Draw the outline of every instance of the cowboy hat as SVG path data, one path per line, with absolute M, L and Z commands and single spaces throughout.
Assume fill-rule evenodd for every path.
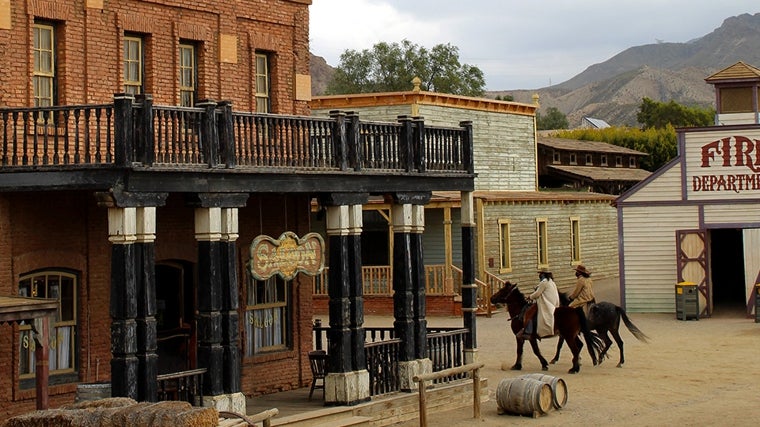
M 588 271 L 584 265 L 580 264 L 573 269 L 577 272 L 588 276 L 588 275 L 592 274 Z
M 540 274 L 544 273 L 545 274 L 549 274 L 552 272 L 547 268 L 542 268 L 536 271 L 538 272 L 536 273 Z

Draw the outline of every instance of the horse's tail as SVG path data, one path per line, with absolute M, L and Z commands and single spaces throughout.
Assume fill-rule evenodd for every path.
M 628 329 L 634 336 L 638 340 L 643 342 L 648 343 L 650 338 L 646 335 L 639 329 L 633 323 L 628 317 L 625 311 L 622 307 L 616 306 L 616 310 L 622 319 L 625 325 Z

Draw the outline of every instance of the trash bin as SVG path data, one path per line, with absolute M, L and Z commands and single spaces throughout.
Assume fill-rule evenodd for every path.
M 681 282 L 675 285 L 676 307 L 676 315 L 679 320 L 699 319 L 699 299 L 697 285 L 692 282 Z
M 760 323 L 760 283 L 755 284 L 755 323 Z

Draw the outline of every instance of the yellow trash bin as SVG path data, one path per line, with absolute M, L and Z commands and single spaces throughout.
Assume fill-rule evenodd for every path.
M 680 282 L 675 285 L 676 307 L 676 317 L 680 320 L 691 320 L 689 319 L 699 320 L 699 304 L 698 289 L 696 284 L 692 282 Z

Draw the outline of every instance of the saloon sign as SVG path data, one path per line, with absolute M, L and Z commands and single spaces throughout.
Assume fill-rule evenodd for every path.
M 258 280 L 266 280 L 277 273 L 285 280 L 292 280 L 299 271 L 312 276 L 320 274 L 324 267 L 324 241 L 318 233 L 310 233 L 300 238 L 293 232 L 285 232 L 277 240 L 264 235 L 255 238 L 250 247 L 250 257 L 249 268 L 253 277 Z
M 705 133 L 695 132 L 687 135 L 687 166 L 686 187 L 690 199 L 740 198 L 760 196 L 760 135 L 755 131 L 745 131 L 739 134 L 727 134 L 723 132 L 714 131 Z

